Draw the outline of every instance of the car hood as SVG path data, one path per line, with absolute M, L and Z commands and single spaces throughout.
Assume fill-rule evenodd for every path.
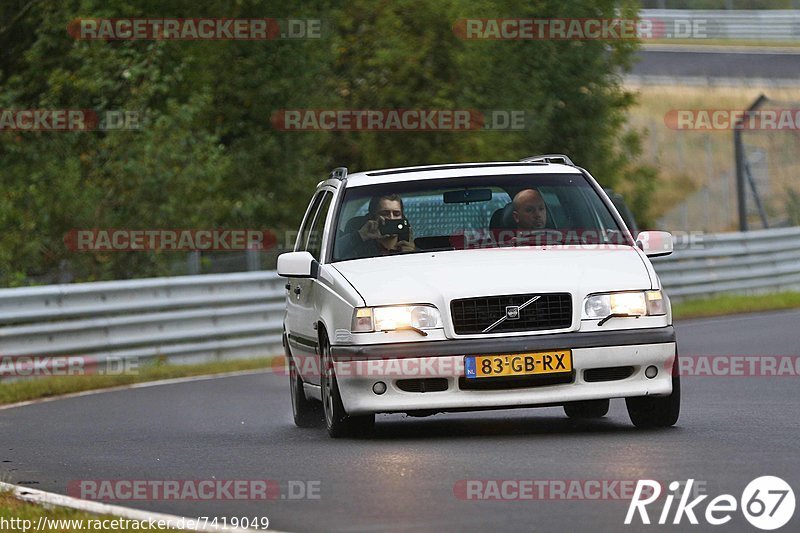
M 338 262 L 332 265 L 359 291 L 367 306 L 409 303 L 431 303 L 445 307 L 450 300 L 457 298 L 503 294 L 515 294 L 539 292 L 569 292 L 579 299 L 590 293 L 623 290 L 651 289 L 651 280 L 643 261 L 635 249 L 630 246 L 605 245 L 601 250 L 594 246 L 573 246 L 500 248 L 417 253 Z

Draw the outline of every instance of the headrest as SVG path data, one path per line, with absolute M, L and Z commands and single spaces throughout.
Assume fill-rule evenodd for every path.
M 346 224 L 344 228 L 344 233 L 349 233 L 354 232 L 360 229 L 367 221 L 369 219 L 369 215 L 362 215 L 351 218 Z
M 513 217 L 513 202 L 510 202 L 503 207 L 496 210 L 493 214 L 490 221 L 490 229 L 512 230 L 517 228 L 517 224 Z

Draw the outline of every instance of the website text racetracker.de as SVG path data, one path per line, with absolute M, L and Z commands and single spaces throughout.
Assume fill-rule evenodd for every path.
M 639 480 L 612 479 L 590 479 L 578 480 L 556 479 L 466 479 L 457 481 L 453 487 L 453 493 L 457 499 L 471 501 L 493 500 L 512 501 L 567 500 L 631 500 L 636 493 Z M 693 484 L 694 492 L 701 494 L 705 492 L 705 481 Z M 657 491 L 652 487 L 645 487 L 646 497 L 653 497 Z
M 469 249 L 484 249 L 541 246 L 564 246 L 566 250 L 604 249 L 613 250 L 625 250 L 634 243 L 633 235 L 627 231 L 605 230 L 578 228 L 525 230 L 515 229 L 494 228 L 490 229 L 459 229 L 449 236 L 449 243 L 454 250 Z M 650 250 L 686 250 L 705 249 L 704 231 L 677 231 L 672 233 L 660 232 L 639 232 L 635 240 L 647 245 Z
M 107 229 L 74 229 L 65 234 L 64 241 L 69 250 L 79 252 L 92 251 L 96 252 L 111 251 L 219 251 L 266 250 L 276 246 L 277 236 L 273 231 L 256 229 L 149 229 L 109 228 Z
M 42 532 L 61 531 L 131 531 L 194 530 L 203 526 L 209 519 L 199 518 L 152 519 L 142 520 L 123 518 L 70 518 L 70 519 L 41 516 L 36 519 L 14 517 L 8 518 L 0 516 L 0 531 L 9 533 L 13 532 L 28 533 L 36 531 Z M 257 517 L 252 520 L 248 519 L 250 529 L 267 529 L 269 525 L 268 517 Z
M 339 356 L 336 361 L 336 373 L 339 377 L 390 378 L 431 377 L 460 377 L 466 375 L 465 358 L 412 356 L 399 358 L 374 358 L 364 359 L 357 356 L 350 358 Z M 544 354 L 540 359 L 531 354 L 511 354 L 503 357 L 508 358 L 507 366 L 516 372 L 531 371 L 537 368 L 552 372 L 567 371 L 564 353 Z M 303 375 L 323 375 L 323 370 L 317 357 L 294 354 L 292 358 L 296 369 Z M 282 357 L 273 358 L 272 369 L 274 373 L 287 375 L 290 371 Z
M 699 355 L 681 354 L 675 367 L 671 358 L 667 363 L 667 371 L 676 376 L 689 377 L 721 377 L 800 378 L 800 356 L 784 355 Z M 464 357 L 440 357 L 409 353 L 405 356 L 375 357 L 366 358 L 357 356 L 348 357 L 338 356 L 336 363 L 336 372 L 340 377 L 387 378 L 431 377 L 461 377 L 466 375 L 466 365 Z M 557 372 L 564 363 L 555 352 L 550 360 L 536 360 L 530 352 L 501 355 L 509 360 L 509 366 L 516 371 L 529 370 L 535 366 Z M 293 354 L 294 369 L 304 376 L 322 375 L 324 370 L 318 357 Z M 287 376 L 291 370 L 287 365 L 285 358 L 277 357 L 272 360 L 271 372 Z
M 99 111 L 88 109 L 0 109 L 0 131 L 15 131 L 19 132 L 34 131 L 53 131 L 64 132 L 87 131 L 129 130 L 137 130 L 142 128 L 142 116 L 138 111 L 120 110 L 113 110 Z
M 84 18 L 71 21 L 66 29 L 75 40 L 265 40 L 280 39 L 321 38 L 323 31 L 323 21 L 319 19 L 228 18 L 115 18 L 111 19 L 91 18 Z
M 19 355 L 15 356 L 0 356 L 0 379 L 7 378 L 25 378 L 63 376 L 112 375 L 137 375 L 139 371 L 139 360 L 135 358 L 127 358 L 112 356 L 40 355 Z
M 281 109 L 273 112 L 271 116 L 271 124 L 274 129 L 281 131 L 378 131 L 382 132 L 401 131 L 419 131 L 424 132 L 447 131 L 505 130 L 525 130 L 532 124 L 533 115 L 525 110 L 510 110 L 502 109 L 483 111 L 472 109 Z
M 642 18 L 638 19 L 627 18 L 468 18 L 457 20 L 453 26 L 454 34 L 461 39 L 472 40 L 624 40 L 683 38 L 707 38 L 707 20 L 698 18 L 666 20 Z
M 287 500 L 321 500 L 321 480 L 292 480 L 284 481 L 269 479 L 200 479 L 196 480 L 176 479 L 116 479 L 94 480 L 71 480 L 67 486 L 67 495 L 80 499 L 98 501 L 221 501 L 235 500 L 254 501 Z

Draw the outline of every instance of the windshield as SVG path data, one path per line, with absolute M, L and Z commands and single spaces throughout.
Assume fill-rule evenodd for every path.
M 337 219 L 332 262 L 392 254 L 506 246 L 529 246 L 571 244 L 631 244 L 630 238 L 618 224 L 595 190 L 582 174 L 532 174 L 457 178 L 400 182 L 347 188 Z

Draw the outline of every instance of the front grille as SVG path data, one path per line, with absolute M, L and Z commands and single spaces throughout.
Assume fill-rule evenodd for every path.
M 455 334 L 479 334 L 499 319 L 506 316 L 506 307 L 511 306 L 519 306 L 538 295 L 539 299 L 518 312 L 519 319 L 507 319 L 487 333 L 501 333 L 570 328 L 572 321 L 572 300 L 569 293 L 560 293 L 540 294 L 533 293 L 529 294 L 503 295 L 451 300 L 451 312 Z
M 482 378 L 472 378 L 460 377 L 458 382 L 460 390 L 499 390 L 523 388 L 537 387 L 560 384 L 570 383 L 574 381 L 574 372 L 566 373 L 537 375 Z
M 431 392 L 437 392 L 446 391 L 448 388 L 448 382 L 446 378 L 425 378 L 421 379 L 405 379 L 396 381 L 397 387 L 406 392 L 422 393 Z
M 622 366 L 618 367 L 610 367 L 584 370 L 584 380 L 587 382 L 604 382 L 622 380 L 628 378 L 633 374 L 634 370 L 633 366 Z

